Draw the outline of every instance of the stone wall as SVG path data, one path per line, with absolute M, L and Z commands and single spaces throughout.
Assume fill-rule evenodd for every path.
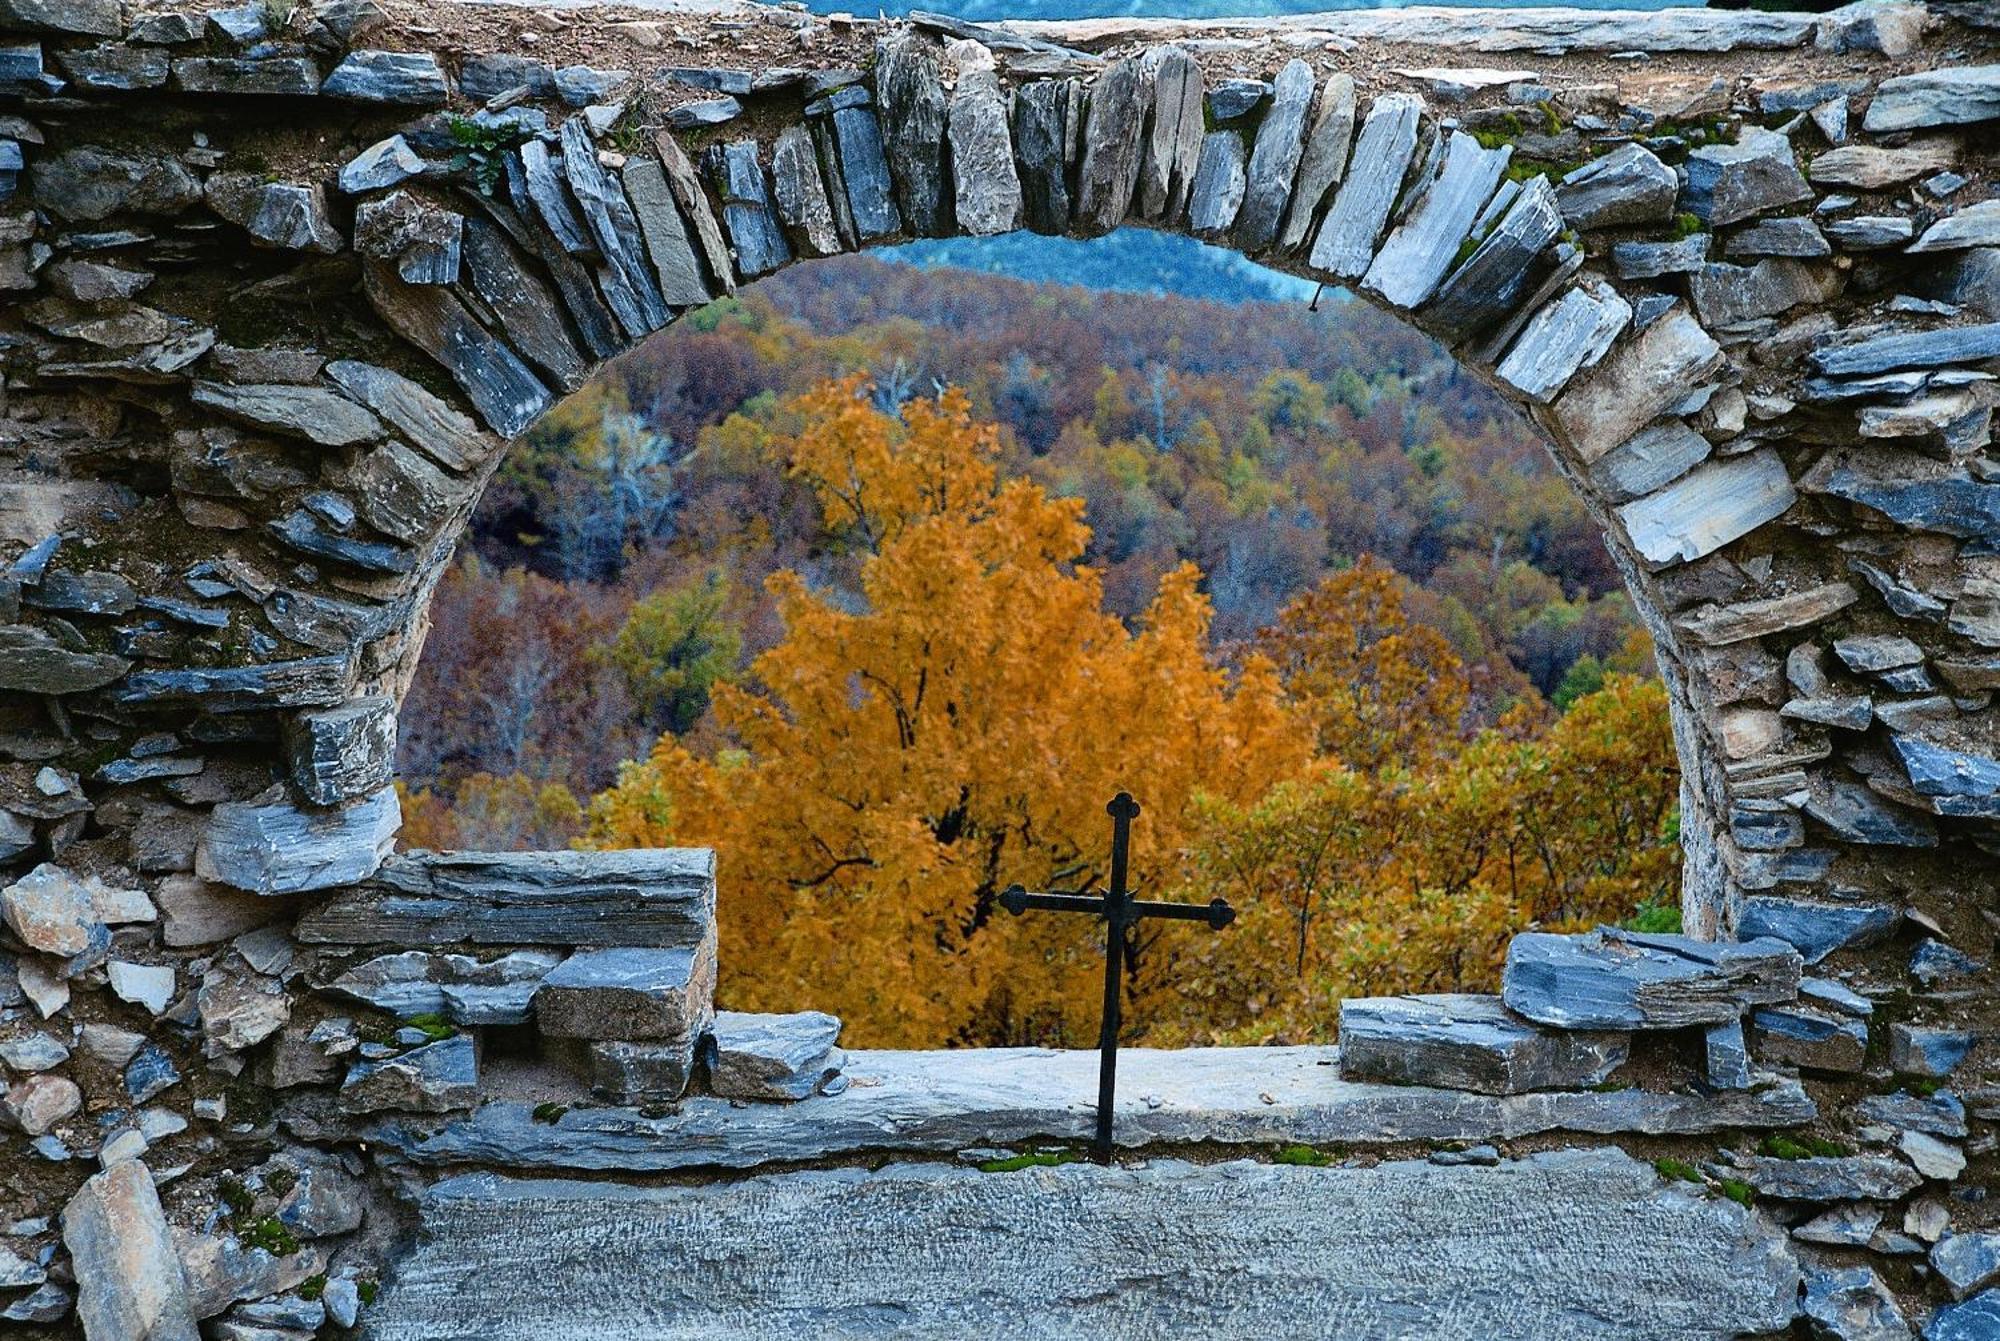
M 504 446 L 609 359 L 713 297 L 798 260 L 911 237 L 1030 229 L 1089 237 L 1128 223 L 1189 232 L 1399 311 L 1527 410 L 1604 532 L 1660 652 L 1685 773 L 1686 929 L 1697 938 L 1772 938 L 1797 949 L 1808 983 L 1709 1018 L 1669 981 L 1639 1024 L 1697 1049 L 1689 1085 L 1722 1091 L 1734 1048 L 1790 1072 L 1842 1147 L 1904 1146 L 1891 1162 L 1947 1187 L 1966 1152 L 1982 1161 L 1955 1202 L 1899 1185 L 1867 1232 L 1813 1242 L 1868 1249 L 1912 1310 L 1957 1290 L 1908 1270 L 1930 1239 L 1979 1225 L 1996 1095 L 1991 960 L 2000 893 L 2000 490 L 1991 431 L 2000 355 L 2000 63 L 1991 4 L 1870 4 L 1828 14 L 1391 11 L 1217 24 L 883 25 L 756 7 L 661 13 L 342 1 L 200 11 L 93 0 L 0 0 L 0 354 L 6 378 L 0 437 L 0 1016 L 15 1287 L 0 1306 L 60 1326 L 78 1274 L 88 1318 L 140 1306 L 68 1266 L 51 1223 L 99 1156 L 108 1168 L 73 1205 L 70 1253 L 105 1223 L 167 1237 L 147 1157 L 176 1225 L 215 1231 L 215 1197 L 247 1196 L 238 1232 L 332 1166 L 388 1195 L 396 1180 L 271 1077 L 290 1058 L 322 1089 L 347 1073 L 294 1010 L 339 974 L 407 952 L 424 984 L 471 989 L 533 981 L 549 941 L 447 919 L 351 942 L 323 934 L 442 870 L 423 856 L 395 860 L 394 713 L 421 647 L 429 594 Z M 1499 1025 L 1583 1029 L 1562 999 L 1588 963 L 1543 976 L 1525 937 Z M 1412 1028 L 1493 1040 L 1493 1003 L 1416 1021 L 1375 1011 L 1377 1079 L 1412 1080 Z M 206 1266 L 282 1293 L 315 1274 L 263 1263 L 238 1235 L 210 1234 Z M 340 1230 L 355 1263 L 381 1261 L 397 1214 L 386 1200 L 375 1224 Z M 1558 1104 L 1555 1130 L 1631 1131 Z M 477 1047 L 540 1058 L 537 1044 L 497 1032 Z M 582 879 L 552 856 L 528 885 Z M 239 1173 L 277 1159 L 289 1192 Z M 605 945 L 572 929 L 559 950 Z

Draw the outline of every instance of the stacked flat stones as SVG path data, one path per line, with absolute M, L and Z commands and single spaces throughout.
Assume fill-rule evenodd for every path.
M 714 1038 L 711 1073 L 787 1094 L 839 1060 L 824 1025 L 708 1026 L 699 946 L 591 935 L 302 941 L 326 898 L 417 876 L 393 863 L 395 709 L 421 643 L 427 599 L 503 446 L 603 363 L 696 306 L 793 261 L 910 237 L 1029 229 L 1091 237 L 1129 223 L 1191 232 L 1398 309 L 1528 409 L 1605 532 L 1658 647 L 1682 750 L 1690 932 L 1789 943 L 1812 970 L 1796 995 L 1751 1007 L 1745 1046 L 1840 1099 L 1824 1116 L 1947 1170 L 1921 1137 L 1988 1153 L 2000 1105 L 1990 964 L 2000 888 L 2000 483 L 1990 449 L 2000 338 L 2000 206 L 1994 201 L 2000 77 L 1987 8 L 1876 3 L 1830 14 L 1578 14 L 1340 15 L 1140 47 L 1091 31 L 1105 55 L 943 20 L 871 25 L 765 9 L 592 27 L 615 69 L 475 51 L 441 56 L 367 0 L 168 13 L 99 0 L 0 0 L 0 333 L 9 493 L 0 545 L 0 1042 L 8 1156 L 44 1189 L 1 1256 L 0 1318 L 45 1323 L 79 1308 L 114 1335 L 119 1307 L 172 1290 L 97 1288 L 108 1224 L 152 1240 L 159 1169 L 171 1199 L 237 1169 L 256 1213 L 282 1217 L 277 1133 L 350 1132 L 354 1123 L 445 1117 L 480 1089 L 479 1031 L 527 1030 L 555 971 L 560 1028 L 645 1035 L 570 1038 L 571 1064 L 618 1044 L 607 1091 L 665 1095 Z M 1511 1061 L 1465 1060 L 1491 1086 L 1579 1085 L 1609 1063 L 1624 1025 L 1521 1036 L 1507 1001 L 1423 1006 L 1424 1028 L 1513 1036 Z M 182 1276 L 209 1315 L 291 1290 L 299 1263 L 210 1234 Z M 332 979 L 368 965 L 355 985 L 425 1003 L 386 1035 L 325 1029 Z M 1729 77 L 1564 70 L 1573 53 L 1731 53 Z M 782 70 L 661 63 L 651 42 L 726 52 L 747 28 L 793 55 Z M 1964 1246 L 1935 1268 L 1941 1319 L 2000 1311 Z M 1445 47 L 1449 65 L 1396 73 L 1367 58 L 1369 42 Z M 77 1291 L 48 1270 L 60 1207 L 102 1159 L 70 1219 Z M 1872 1309 L 1873 1284 L 1831 1281 L 1814 1317 Z M 1964 1215 L 1910 1205 L 1918 1229 L 1965 1239 Z M 348 1267 L 332 1265 L 323 1315 L 351 1318 Z

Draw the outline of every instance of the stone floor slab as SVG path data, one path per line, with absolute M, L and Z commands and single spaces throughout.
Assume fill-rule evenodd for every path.
M 689 1097 L 674 1114 L 648 1118 L 635 1109 L 573 1107 L 555 1121 L 536 1121 L 531 1102 L 500 1100 L 446 1126 L 384 1121 L 367 1135 L 421 1165 L 489 1164 L 541 1170 L 662 1172 L 706 1167 L 739 1168 L 884 1150 L 945 1152 L 1041 1138 L 1082 1140 L 1092 1133 L 1098 1054 L 1089 1050 L 996 1049 L 946 1051 L 858 1051 L 848 1054 L 846 1091 L 785 1104 L 738 1104 L 714 1097 Z M 1633 1089 L 1492 1096 L 1424 1087 L 1343 1082 L 1332 1047 L 1121 1050 L 1115 1138 L 1122 1144 L 1291 1144 L 1488 1141 L 1548 1132 L 1691 1134 L 1741 1127 L 1781 1127 L 1810 1121 L 1816 1110 L 1796 1081 L 1783 1080 L 1763 1089 L 1716 1094 L 1658 1093 Z
M 795 1172 L 709 1185 L 655 1187 L 472 1174 L 443 1181 L 425 1196 L 419 1244 L 363 1319 L 367 1341 L 441 1341 L 559 1335 L 572 1341 L 741 1341 L 801 1337 L 1206 1338 L 1330 1337 L 1346 1341 L 1710 1341 L 1784 1329 L 1796 1311 L 1800 1271 L 1783 1229 L 1731 1201 L 1660 1181 L 1650 1167 L 1616 1150 L 1570 1150 L 1480 1168 L 1398 1160 L 1368 1169 L 1158 1160 L 1134 1169 L 1073 1165 L 991 1174 L 940 1164 Z

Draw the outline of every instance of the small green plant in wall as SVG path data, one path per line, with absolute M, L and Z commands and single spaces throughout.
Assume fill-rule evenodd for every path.
M 517 126 L 479 121 L 454 115 L 447 123 L 452 140 L 461 148 L 451 161 L 452 170 L 469 174 L 477 190 L 490 197 L 498 190 L 504 178 L 505 152 L 526 138 L 526 133 Z

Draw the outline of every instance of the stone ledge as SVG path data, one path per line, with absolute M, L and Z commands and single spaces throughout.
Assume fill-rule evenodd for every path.
M 943 1152 L 1039 1139 L 1085 1140 L 1093 1128 L 1097 1065 L 1095 1051 L 1003 1050 L 849 1052 L 846 1092 L 783 1105 L 736 1106 L 714 1097 L 690 1097 L 671 1115 L 649 1118 L 632 1108 L 577 1108 L 553 1122 L 536 1121 L 528 1101 L 499 1100 L 440 1128 L 385 1121 L 367 1136 L 419 1165 L 489 1164 L 531 1169 L 650 1172 L 703 1168 L 745 1168 L 887 1150 Z M 1499 1097 L 1438 1089 L 1344 1082 L 1332 1047 L 1121 1051 L 1116 1136 L 1121 1145 L 1397 1143 L 1512 1139 L 1544 1133 L 1679 1135 L 1799 1125 L 1817 1116 L 1815 1106 L 1795 1080 L 1753 1092 L 1663 1094 L 1639 1090 L 1548 1092 Z
M 557 1335 L 595 1340 L 881 1336 L 1050 1338 L 1132 1336 L 1422 1338 L 1432 1341 L 1712 1341 L 1787 1328 L 1796 1310 L 1800 1269 L 1782 1228 L 1733 1202 L 1661 1183 L 1651 1168 L 1616 1150 L 1548 1152 L 1486 1168 L 1395 1161 L 1367 1169 L 1157 1160 L 1137 1169 L 1073 1165 L 990 1175 L 939 1165 L 795 1172 L 715 1186 L 654 1187 L 472 1175 L 441 1182 L 422 1201 L 420 1243 L 364 1322 L 368 1341 Z

